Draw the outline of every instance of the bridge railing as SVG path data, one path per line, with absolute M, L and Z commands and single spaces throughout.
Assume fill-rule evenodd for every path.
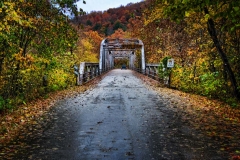
M 143 70 L 139 68 L 133 68 L 134 71 L 135 69 L 135 71 L 147 76 L 155 80 L 159 81 L 163 81 L 163 79 L 159 78 L 158 71 L 159 64 L 146 64 L 146 66 L 145 70 Z
M 81 85 L 88 82 L 89 81 L 106 72 L 112 69 L 112 68 L 109 67 L 105 69 L 99 69 L 99 63 L 95 63 L 81 62 L 80 65 L 78 72 L 75 73 L 76 77 L 76 83 L 77 85 Z M 131 69 L 136 71 L 153 79 L 160 82 L 164 82 L 164 84 L 165 84 L 169 83 L 163 79 L 159 78 L 158 71 L 159 64 L 146 64 L 146 66 L 145 70 L 143 70 L 140 68 L 131 68 Z
M 100 69 L 99 68 L 99 63 L 93 63 L 85 62 L 81 62 L 79 68 L 78 73 L 75 73 L 77 78 L 76 79 L 76 84 L 79 85 L 84 85 L 82 84 L 86 83 L 100 75 L 110 70 L 112 68 Z

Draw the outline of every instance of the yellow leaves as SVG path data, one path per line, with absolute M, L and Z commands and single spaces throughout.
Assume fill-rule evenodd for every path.
M 210 15 L 208 14 L 207 13 L 204 17 L 206 21 L 210 18 Z
M 4 10 L 6 15 L 7 16 L 3 17 L 2 21 L 0 23 L 0 30 L 3 30 L 8 32 L 10 31 L 10 27 L 9 22 L 14 21 L 18 21 L 19 19 L 19 17 L 15 11 L 15 10 L 12 9 L 12 5 L 9 6 L 5 5 L 5 10 Z M 2 8 L 0 13 L 4 12 L 3 11 Z
M 190 17 L 191 13 L 189 11 L 185 11 L 185 15 L 186 17 Z
M 157 5 L 147 17 L 145 15 L 144 24 L 146 26 L 151 23 L 157 20 L 159 20 L 163 18 L 164 17 L 163 12 L 163 6 L 159 5 Z
M 0 31 L 3 30 L 7 32 L 10 32 L 10 28 L 12 27 L 10 23 L 13 22 L 15 22 L 20 25 L 23 26 L 31 27 L 31 21 L 26 20 L 23 18 L 27 17 L 21 12 L 19 8 L 17 8 L 18 4 L 19 3 L 8 2 L 4 2 L 4 4 L 2 8 L 0 8 L 0 13 L 4 15 L 0 23 Z M 24 1 L 22 0 L 18 2 L 22 3 Z
M 191 73 L 188 78 L 191 79 L 195 78 L 194 77 L 194 74 Z
M 98 58 L 100 46 L 102 39 L 98 33 L 99 32 L 93 31 L 87 31 L 89 32 L 84 32 L 84 34 L 79 34 L 80 37 L 78 42 L 77 47 L 76 54 L 78 58 L 78 61 L 94 62 L 98 62 Z
M 48 59 L 38 58 L 38 60 L 46 64 L 49 64 L 50 62 Z
M 81 40 L 82 45 L 84 46 L 85 50 L 89 50 L 93 49 L 93 47 L 91 43 L 86 39 L 82 39 L 84 40 Z
M 206 62 L 206 59 L 202 58 L 199 58 L 197 64 L 201 65 L 202 63 Z
M 183 68 L 177 67 L 179 68 L 174 69 L 174 72 L 178 72 L 178 74 L 182 74 L 183 72 Z
M 202 27 L 203 26 L 198 23 L 193 23 L 194 30 L 195 29 L 201 29 Z
M 50 75 L 49 81 L 49 85 L 50 85 L 52 90 L 56 91 L 57 90 L 66 88 L 68 84 L 67 84 L 66 80 L 69 76 L 64 70 L 59 68 L 60 69 L 56 69 L 52 71 L 49 75 Z

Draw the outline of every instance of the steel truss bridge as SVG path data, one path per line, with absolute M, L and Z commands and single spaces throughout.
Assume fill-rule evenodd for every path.
M 76 84 L 80 85 L 96 77 L 109 70 L 114 68 L 114 59 L 119 58 L 128 58 L 129 60 L 129 64 L 128 68 L 134 70 L 136 70 L 141 73 L 149 75 L 153 77 L 156 77 L 157 69 L 158 65 L 154 64 L 146 64 L 145 61 L 144 45 L 142 41 L 138 39 L 115 39 L 107 38 L 103 40 L 102 41 L 100 47 L 100 54 L 99 63 L 95 63 L 81 62 L 79 67 L 75 65 Z M 136 66 L 137 55 L 135 54 L 140 51 L 141 60 L 140 65 Z

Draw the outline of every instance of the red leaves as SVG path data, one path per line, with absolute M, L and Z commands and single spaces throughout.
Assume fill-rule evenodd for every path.
M 232 156 L 232 160 L 240 160 L 240 155 L 235 155 L 237 156 Z

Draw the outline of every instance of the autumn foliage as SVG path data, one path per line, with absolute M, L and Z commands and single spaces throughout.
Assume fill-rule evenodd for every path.
M 175 61 L 175 67 L 171 70 L 172 77 L 171 86 L 181 90 L 223 100 L 235 106 L 238 105 L 236 101 L 239 97 L 240 76 L 238 72 L 240 68 L 239 55 L 239 24 L 238 7 L 236 7 L 238 2 L 232 1 L 225 5 L 221 0 L 217 3 L 207 2 L 201 2 L 205 5 L 191 3 L 187 0 L 181 2 L 176 2 L 152 0 L 109 9 L 106 11 L 96 11 L 86 14 L 81 10 L 75 18 L 70 21 L 67 16 L 59 12 L 64 8 L 55 8 L 48 1 L 8 2 L 1 3 L 0 44 L 1 49 L 0 60 L 0 99 L 1 105 L 0 109 L 10 108 L 16 104 L 23 103 L 36 97 L 44 95 L 51 91 L 62 89 L 74 85 L 74 77 L 72 74 L 72 66 L 82 61 L 97 62 L 99 57 L 99 47 L 102 39 L 106 37 L 113 38 L 138 38 L 142 40 L 144 44 L 147 63 L 159 63 L 166 57 L 172 57 Z M 199 10 L 196 6 L 207 6 Z M 174 8 L 174 6 L 179 5 L 179 8 Z M 222 8 L 217 10 L 218 6 Z
M 232 0 L 227 1 L 221 0 L 212 1 L 208 0 L 197 1 L 185 0 L 178 1 L 174 0 L 146 0 L 139 3 L 109 9 L 105 11 L 96 11 L 86 14 L 81 8 L 78 12 L 73 0 L 56 0 L 57 5 L 44 0 L 0 1 L 0 114 L 13 110 L 16 106 L 23 105 L 40 97 L 48 97 L 50 92 L 66 89 L 75 85 L 75 77 L 73 73 L 73 66 L 83 61 L 88 62 L 98 62 L 100 45 L 103 38 L 137 38 L 142 40 L 144 44 L 146 63 L 162 63 L 169 58 L 174 58 L 175 66 L 171 70 L 159 67 L 159 77 L 163 79 L 171 74 L 171 87 L 181 91 L 197 94 L 205 97 L 205 98 L 191 94 L 187 94 L 182 97 L 183 92 L 174 91 L 180 94 L 180 98 L 189 96 L 189 101 L 205 115 L 210 112 L 222 116 L 228 121 L 238 122 L 239 112 L 240 86 L 240 1 Z M 228 139 L 227 135 L 217 135 L 215 131 L 228 130 L 209 117 L 209 121 L 219 124 L 214 126 L 207 125 L 204 130 L 210 131 L 208 135 Z M 75 14 L 75 18 L 70 20 L 65 14 L 66 9 Z M 194 116 L 196 122 L 205 124 L 206 118 Z M 116 64 L 127 63 L 126 59 L 121 60 L 115 60 Z M 232 108 L 223 106 L 223 102 L 230 104 Z M 233 159 L 239 159 L 239 149 L 237 155 L 233 155 Z M 211 101 L 206 98 L 221 100 L 222 102 Z M 6 132 L 6 129 L 1 129 L 0 132 Z
M 196 93 L 202 95 L 223 100 L 234 106 L 238 106 L 237 98 L 239 101 L 239 87 L 240 83 L 239 66 L 239 39 L 238 40 L 239 34 L 239 7 L 233 7 L 235 6 L 239 6 L 239 2 L 233 1 L 226 2 L 220 0 L 216 2 L 208 1 L 194 2 L 186 0 L 182 1 L 150 0 L 147 6 L 141 19 L 135 26 L 137 26 L 134 32 L 138 37 L 144 41 L 146 52 L 146 58 L 149 63 L 159 63 L 166 57 L 172 57 L 175 61 L 175 66 L 172 70 L 172 87 L 188 92 Z
M 234 106 L 238 106 L 240 78 L 239 71 L 239 33 L 239 7 L 238 2 L 233 1 L 225 2 L 220 0 L 216 3 L 207 1 L 192 3 L 188 0 L 174 2 L 165 0 L 149 0 L 142 2 L 118 7 L 120 8 L 110 9 L 104 12 L 94 11 L 83 16 L 80 16 L 73 20 L 73 23 L 80 26 L 84 26 L 85 31 L 93 30 L 99 33 L 102 37 L 121 38 L 138 38 L 142 40 L 144 44 L 146 59 L 146 63 L 160 63 L 165 57 L 172 57 L 175 61 L 175 66 L 172 70 L 171 74 L 172 78 L 171 86 L 183 91 L 198 94 L 212 98 L 220 99 Z
M 72 73 L 72 67 L 76 61 L 76 55 L 72 53 L 76 45 L 77 37 L 76 30 L 65 15 L 61 13 L 61 7 L 57 8 L 54 5 L 47 1 L 26 1 L 20 0 L 15 2 L 9 1 L 1 2 L 0 5 L 0 57 L 0 111 L 4 111 L 6 109 L 12 109 L 15 105 L 24 104 L 40 96 L 46 96 L 49 92 L 67 88 L 68 87 L 74 85 L 74 77 Z

